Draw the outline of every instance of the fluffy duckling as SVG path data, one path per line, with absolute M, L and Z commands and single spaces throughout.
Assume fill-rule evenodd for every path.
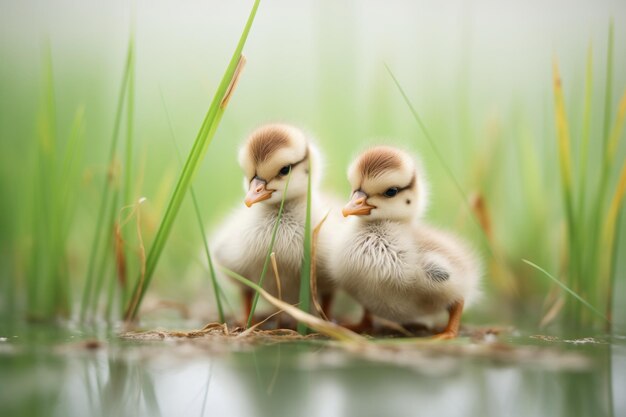
M 477 293 L 481 270 L 479 259 L 462 241 L 450 234 L 426 225 L 420 221 L 428 201 L 427 185 L 419 166 L 407 153 L 391 147 L 379 146 L 365 151 L 349 166 L 348 177 L 353 190 L 351 200 L 342 210 L 344 216 L 353 216 L 339 235 L 330 251 L 330 269 L 337 284 L 363 305 L 365 309 L 361 328 L 371 326 L 371 314 L 401 323 L 408 323 L 421 316 L 435 314 L 447 310 L 450 316 L 445 331 L 434 337 L 442 339 L 453 338 L 457 335 L 463 308 L 468 305 Z
M 312 198 L 311 223 L 313 228 L 329 210 L 328 205 L 323 203 L 316 189 L 320 179 L 321 159 L 318 151 L 301 129 L 283 124 L 268 124 L 252 132 L 239 151 L 239 163 L 244 173 L 244 187 L 247 192 L 244 200 L 245 206 L 237 210 L 224 223 L 216 235 L 213 244 L 215 258 L 218 263 L 256 282 L 260 278 L 288 176 L 292 172 L 286 195 L 281 223 L 277 231 L 274 247 L 280 284 L 279 289 L 272 267 L 268 268 L 263 284 L 265 290 L 291 304 L 298 303 L 301 265 L 303 257 L 303 244 L 309 169 L 309 162 L 312 170 Z M 321 296 L 323 309 L 328 309 L 332 296 L 332 285 L 325 272 L 323 260 L 318 259 L 318 291 Z M 242 285 L 245 318 L 250 314 L 253 292 Z

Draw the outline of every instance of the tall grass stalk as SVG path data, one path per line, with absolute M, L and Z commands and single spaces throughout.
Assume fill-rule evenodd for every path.
M 288 174 L 283 193 L 276 220 L 273 227 L 270 243 L 267 252 L 260 277 L 259 278 L 258 285 L 262 287 L 270 263 L 277 232 L 282 218 L 286 196 L 292 172 Z M 253 299 L 249 316 L 247 320 L 246 327 L 250 327 L 251 326 L 254 315 L 259 298 L 259 292 L 256 292 Z
M 134 30 L 131 30 L 129 49 L 129 55 L 131 60 L 128 87 L 126 109 L 126 138 L 125 151 L 124 178 L 123 189 L 124 195 L 123 202 L 124 206 L 133 204 L 134 199 L 132 183 L 133 175 L 133 156 L 134 158 L 133 145 L 134 111 L 135 89 L 135 41 Z M 121 289 L 121 309 L 125 305 L 128 299 L 128 286 L 127 277 L 132 275 L 133 270 L 130 266 L 134 264 L 133 259 L 132 247 L 130 244 L 131 232 L 127 229 L 123 229 L 122 234 L 125 244 L 123 269 L 127 273 L 123 276 L 118 276 Z
M 169 203 L 154 241 L 150 249 L 147 260 L 145 277 L 138 279 L 126 310 L 125 319 L 130 320 L 135 318 L 146 291 L 150 284 L 160 257 L 166 243 L 183 200 L 213 137 L 235 86 L 245 60 L 242 55 L 242 51 L 259 5 L 260 0 L 255 0 L 254 4 L 235 50 L 218 88 L 191 150 Z
M 586 192 L 587 180 L 588 171 L 587 173 L 590 133 L 592 101 L 593 83 L 593 52 L 591 42 L 589 43 L 586 64 L 585 89 L 584 112 L 583 116 L 582 135 L 579 156 L 579 168 L 580 172 L 578 184 L 579 190 L 579 194 L 577 212 L 577 223 L 581 224 L 585 222 Z M 585 239 L 584 228 L 581 232 L 581 239 Z
M 114 180 L 115 181 L 112 199 L 105 225 L 104 245 L 102 247 L 100 253 L 99 262 L 95 277 L 94 287 L 88 306 L 92 316 L 96 315 L 99 304 L 99 300 L 103 290 L 107 273 L 111 265 L 115 263 L 113 251 L 115 234 L 114 226 L 117 215 L 117 208 L 119 204 L 120 193 L 118 181 Z M 114 279 L 115 274 L 112 274 L 110 278 Z
M 603 136 L 605 147 L 608 140 L 609 130 L 611 122 L 612 93 L 613 69 L 613 59 L 614 37 L 614 27 L 613 18 L 611 18 L 609 25 L 607 48 L 607 58 L 606 69 L 605 86 L 604 109 L 603 132 Z
M 44 78 L 44 98 L 42 114 L 39 124 L 39 140 L 37 144 L 36 181 L 34 201 L 34 256 L 33 271 L 29 273 L 30 281 L 28 287 L 28 313 L 31 318 L 46 318 L 54 313 L 54 305 L 56 293 L 54 272 L 56 268 L 50 251 L 53 247 L 52 229 L 55 225 L 55 210 L 51 193 L 54 188 L 55 154 L 57 145 L 56 128 L 56 113 L 51 50 L 49 43 L 46 48 Z
M 607 197 L 609 181 L 613 163 L 614 155 L 610 153 L 610 132 L 611 116 L 613 81 L 612 77 L 613 69 L 613 63 L 614 31 L 613 20 L 611 19 L 608 33 L 604 104 L 604 114 L 602 134 L 603 152 L 602 151 L 603 158 L 599 183 L 597 194 L 595 195 L 593 207 L 591 214 L 591 247 L 597 249 L 601 232 L 600 223 L 604 210 Z M 585 272 L 588 275 L 597 273 L 599 258 L 599 250 L 593 250 Z
M 624 162 L 619 179 L 616 191 L 612 199 L 603 229 L 603 240 L 606 248 L 605 257 L 611 256 L 603 261 L 603 265 L 607 265 L 602 273 L 607 275 L 609 280 L 608 284 L 604 289 L 607 302 L 606 315 L 610 318 L 612 311 L 613 291 L 615 284 L 616 265 L 618 257 L 617 249 L 619 244 L 616 233 L 620 230 L 621 216 L 620 212 L 623 207 L 623 203 L 626 192 L 626 162 Z
M 559 165 L 563 195 L 563 202 L 565 209 L 568 234 L 567 238 L 569 259 L 569 271 L 570 283 L 573 287 L 575 291 L 581 291 L 581 270 L 580 245 L 578 233 L 576 217 L 574 212 L 573 191 L 573 176 L 571 146 L 571 141 L 561 78 L 557 61 L 555 56 L 553 63 L 553 79 L 554 101 L 556 133 L 559 161 Z M 569 314 L 578 315 L 578 305 L 568 304 L 572 309 Z
M 418 113 L 415 109 L 408 96 L 389 66 L 385 63 L 385 67 L 402 96 L 413 117 L 430 146 L 440 165 L 445 170 L 447 175 L 454 185 L 472 221 L 481 233 L 481 236 L 486 248 L 493 259 L 500 265 L 504 265 L 504 261 L 498 255 L 491 245 L 487 232 L 482 227 L 480 222 L 470 204 L 470 201 L 462 186 L 458 180 L 441 152 L 429 132 Z M 501 288 L 514 289 L 516 286 L 512 275 L 502 274 L 493 275 L 493 278 Z
M 67 242 L 74 204 L 74 196 L 73 189 L 76 185 L 77 172 L 82 153 L 82 125 L 83 113 L 80 107 L 76 111 L 68 139 L 63 144 L 58 135 L 53 72 L 52 53 L 48 43 L 45 51 L 44 66 L 44 92 L 41 115 L 39 122 L 39 133 L 36 145 L 36 165 L 34 170 L 33 239 L 32 258 L 33 262 L 27 278 L 27 313 L 30 318 L 39 319 L 49 319 L 60 316 L 67 317 L 71 312 L 69 276 L 66 257 Z
M 608 322 L 608 318 L 596 308 L 586 300 L 565 284 L 541 267 L 537 265 L 530 261 L 523 259 L 522 261 L 527 264 L 541 272 L 549 278 L 563 290 L 577 300 L 583 305 L 598 316 Z
M 133 38 L 130 38 L 129 43 L 124 71 L 119 92 L 112 134 L 109 151 L 109 155 L 107 169 L 107 174 L 103 183 L 103 188 L 100 194 L 102 197 L 99 207 L 90 252 L 85 284 L 83 292 L 80 310 L 80 317 L 81 321 L 85 319 L 87 311 L 93 297 L 93 290 L 96 271 L 96 266 L 98 263 L 103 233 L 112 233 L 111 229 L 107 227 L 108 223 L 105 223 L 105 218 L 111 195 L 114 178 L 115 164 L 115 155 L 116 155 L 125 97 L 134 60 L 133 55 L 134 48 L 132 46 Z M 107 248 L 105 244 L 104 251 L 106 252 Z
M 205 225 L 193 185 L 190 185 L 190 192 L 192 199 L 200 234 L 201 234 L 203 245 L 207 259 L 209 269 L 209 273 L 214 293 L 219 320 L 222 323 L 226 322 L 221 299 L 223 292 L 219 284 L 212 259 L 204 225 Z M 182 166 L 183 162 L 181 153 L 177 143 L 176 136 L 173 127 L 169 111 L 166 105 L 162 92 L 160 90 L 162 103 L 165 111 L 172 139 L 180 165 Z
M 308 165 L 307 200 L 303 244 L 303 257 L 300 278 L 299 305 L 301 310 L 307 313 L 310 313 L 310 304 L 311 296 L 310 292 L 311 278 L 311 203 L 311 178 L 313 174 L 311 170 L 311 164 L 309 158 Z M 297 328 L 299 333 L 304 335 L 307 331 L 307 327 L 303 322 L 299 322 Z
M 608 32 L 606 71 L 604 122 L 602 132 L 599 182 L 587 216 L 586 201 L 589 195 L 586 191 L 587 177 L 588 149 L 590 137 L 590 127 L 592 69 L 591 46 L 588 51 L 585 88 L 585 101 L 581 142 L 579 170 L 577 184 L 572 184 L 574 174 L 571 161 L 570 137 L 565 106 L 563 88 L 556 58 L 553 65 L 554 105 L 559 162 L 564 203 L 568 234 L 568 267 L 565 275 L 570 288 L 581 297 L 603 306 L 606 313 L 604 317 L 610 317 L 612 305 L 612 292 L 614 288 L 614 267 L 617 255 L 615 237 L 619 224 L 619 216 L 626 187 L 626 162 L 622 168 L 622 173 L 610 204 L 607 211 L 606 205 L 614 171 L 615 160 L 619 150 L 619 143 L 626 118 L 626 90 L 620 101 L 615 121 L 611 126 L 613 43 L 613 25 L 612 20 Z M 581 303 L 566 303 L 569 324 L 575 327 L 594 324 L 594 320 L 587 310 L 580 310 Z M 574 208 L 574 201 L 578 202 Z

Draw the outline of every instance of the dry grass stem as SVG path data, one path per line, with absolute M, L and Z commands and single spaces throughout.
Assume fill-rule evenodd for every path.
M 316 266 L 317 260 L 317 247 L 318 237 L 322 227 L 331 211 L 328 211 L 321 221 L 317 224 L 313 230 L 312 235 L 311 260 L 311 267 L 310 286 L 311 296 L 314 305 L 317 311 L 324 320 L 329 321 L 319 302 L 318 294 L 317 277 L 317 270 Z
M 228 104 L 237 86 L 242 72 L 244 68 L 247 61 L 244 55 L 242 54 L 239 59 L 234 75 L 228 87 L 220 104 L 220 108 L 224 109 Z
M 270 253 L 270 258 L 275 277 L 277 289 L 278 297 L 281 301 L 282 299 L 282 287 L 277 265 L 275 254 L 275 252 Z

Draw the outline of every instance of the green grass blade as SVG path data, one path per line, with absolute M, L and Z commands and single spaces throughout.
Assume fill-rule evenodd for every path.
M 570 263 L 569 270 L 570 285 L 578 289 L 580 288 L 580 281 L 582 272 L 579 240 L 575 214 L 574 210 L 573 187 L 573 176 L 571 146 L 571 140 L 565 104 L 562 82 L 556 57 L 553 62 L 553 75 L 554 107 L 559 165 L 561 176 L 561 186 L 563 193 L 563 200 L 565 208 L 568 233 L 568 245 L 569 249 L 568 258 Z M 578 315 L 577 311 L 578 305 L 573 306 L 574 315 Z
M 133 51 L 129 45 L 122 81 L 119 92 L 112 136 L 110 145 L 108 165 L 108 172 L 103 185 L 103 189 L 101 193 L 102 198 L 98 210 L 97 219 L 89 257 L 85 286 L 83 292 L 80 313 L 80 320 L 84 320 L 92 296 L 95 272 L 102 239 L 102 235 L 105 230 L 105 220 L 106 210 L 111 194 L 112 173 L 114 170 L 114 160 L 116 154 L 125 96 L 130 76 L 131 66 L 133 59 Z
M 299 304 L 301 310 L 309 314 L 310 311 L 310 304 L 311 263 L 311 187 L 312 167 L 309 159 L 308 166 L 307 200 L 304 232 L 303 247 L 303 259 L 301 268 L 300 281 Z M 298 322 L 297 331 L 301 334 L 306 334 L 307 328 L 303 322 Z
M 133 139 L 134 117 L 135 81 L 135 40 L 134 31 L 131 31 L 129 45 L 130 69 L 128 85 L 126 109 L 126 133 L 125 156 L 125 164 L 123 168 L 124 175 L 123 190 L 124 190 L 123 205 L 128 206 L 134 204 L 132 181 L 133 177 Z M 131 243 L 132 232 L 127 229 L 122 229 L 122 235 L 124 242 L 124 257 L 126 276 L 121 279 L 119 283 L 121 287 L 121 308 L 124 308 L 129 296 L 128 291 L 129 286 L 127 277 L 131 275 L 133 270 L 131 267 L 134 258 Z
M 612 141 L 611 120 L 612 92 L 613 92 L 612 80 L 613 68 L 614 27 L 612 18 L 611 20 L 608 35 L 604 106 L 603 137 L 603 158 L 598 189 L 591 214 L 591 248 L 594 248 L 586 273 L 589 274 L 597 274 L 601 256 L 599 243 L 601 236 L 600 222 L 605 210 L 605 205 L 609 188 L 610 178 L 614 161 L 616 155 L 613 149 L 619 135 Z M 599 286 L 608 285 L 606 281 Z M 609 277 L 599 277 L 606 280 Z M 619 124 L 618 120 L 615 124 Z
M 146 291 L 150 284 L 159 259 L 170 234 L 173 224 L 185 196 L 218 126 L 233 88 L 240 73 L 241 66 L 245 60 L 241 54 L 258 7 L 260 0 L 255 1 L 237 46 L 218 88 L 177 183 L 154 241 L 148 254 L 145 277 L 138 280 L 128 305 L 125 316 L 129 320 L 135 318 Z
M 603 230 L 603 246 L 605 259 L 601 263 L 601 274 L 607 273 L 608 281 L 607 285 L 604 289 L 607 305 L 607 316 L 609 317 L 612 312 L 613 302 L 613 292 L 615 288 L 616 274 L 617 269 L 618 247 L 620 244 L 620 226 L 622 218 L 623 199 L 626 194 L 626 162 L 624 162 L 618 182 L 617 188 L 612 199 L 606 218 Z
M 270 262 L 273 249 L 278 228 L 280 224 L 282 217 L 286 195 L 292 172 L 290 171 L 286 181 L 278 213 L 277 218 L 272 230 L 272 234 L 262 270 L 259 280 L 258 285 L 262 287 Z M 256 292 L 253 299 L 249 316 L 247 322 L 246 327 L 251 327 L 252 321 L 259 298 L 259 292 Z
M 403 88 L 389 66 L 385 63 L 385 67 L 401 94 L 413 117 L 417 123 L 430 146 L 433 152 L 451 180 L 454 184 L 458 192 L 466 203 L 468 200 L 465 191 L 456 177 L 440 151 L 418 113 L 411 102 Z M 471 214 L 471 209 L 468 205 L 468 209 Z M 476 223 L 480 229 L 480 224 Z
M 39 249 L 44 251 L 43 257 L 44 265 L 37 277 L 38 281 L 38 296 L 41 307 L 40 313 L 45 317 L 56 313 L 55 309 L 58 292 L 56 278 L 58 272 L 56 262 L 55 235 L 57 223 L 57 207 L 53 192 L 55 188 L 57 171 L 56 158 L 58 142 L 56 121 L 57 113 L 55 98 L 52 55 L 50 44 L 48 43 L 46 49 L 44 114 L 40 134 L 40 145 L 39 152 L 41 168 L 40 173 L 40 191 L 43 204 L 39 207 L 41 226 L 41 235 L 37 237 L 43 242 Z
M 76 111 L 68 140 L 66 144 L 56 187 L 61 192 L 55 193 L 55 204 L 57 216 L 55 229 L 56 241 L 53 248 L 53 257 L 56 267 L 56 280 L 58 284 L 57 288 L 59 299 L 57 305 L 64 315 L 69 315 L 71 311 L 71 299 L 73 292 L 71 291 L 70 278 L 65 255 L 72 221 L 74 217 L 75 203 L 77 181 L 79 164 L 82 154 L 84 142 L 82 133 L 84 114 L 84 109 L 81 105 Z
M 422 120 L 412 104 L 406 93 L 393 73 L 387 64 L 384 65 L 402 96 L 411 113 L 438 160 L 440 165 L 443 167 L 462 199 L 462 203 L 466 209 L 471 219 L 479 231 L 482 241 L 490 256 L 500 265 L 506 265 L 503 259 L 497 254 L 492 245 L 486 232 L 481 225 L 470 205 L 470 202 L 463 188 L 443 156 Z M 509 288 L 515 288 L 514 282 L 508 282 Z
M 561 288 L 585 306 L 591 311 L 606 321 L 608 321 L 607 317 L 603 315 L 603 314 L 575 292 L 568 287 L 544 269 L 528 260 L 522 259 L 523 262 L 538 270 L 544 274 L 548 277 Z
M 611 121 L 612 93 L 613 63 L 614 33 L 614 25 L 613 20 L 611 17 L 609 28 L 607 46 L 606 78 L 605 79 L 604 116 L 603 127 L 603 136 L 605 147 L 607 146 Z
M 580 171 L 579 180 L 579 195 L 577 212 L 578 218 L 578 224 L 583 224 L 585 217 L 586 190 L 587 180 L 587 173 L 590 132 L 590 126 L 592 103 L 593 81 L 593 63 L 592 46 L 590 41 L 588 51 L 586 65 L 585 90 L 584 110 L 583 121 L 581 144 L 579 155 L 579 167 Z
M 218 282 L 211 255 L 207 237 L 205 231 L 204 223 L 199 205 L 193 185 L 191 185 L 190 190 L 197 221 L 208 263 L 211 281 L 215 296 L 219 319 L 221 323 L 226 322 L 221 299 L 223 292 Z M 182 165 L 182 157 L 177 142 L 170 115 L 163 96 L 162 91 L 160 91 L 161 99 L 167 119 L 172 139 L 180 165 Z
M 62 165 L 59 188 L 62 191 L 59 193 L 60 197 L 61 211 L 63 214 L 62 228 L 64 237 L 69 233 L 69 224 L 72 214 L 69 210 L 73 201 L 72 188 L 76 186 L 76 178 L 78 175 L 78 164 L 82 156 L 84 145 L 82 133 L 84 122 L 84 107 L 80 106 L 76 111 L 71 128 L 71 132 L 67 143 L 65 149 Z
M 608 179 L 610 172 L 610 167 L 608 167 L 606 162 L 612 158 L 609 152 L 609 142 L 611 118 L 612 95 L 613 89 L 612 85 L 614 32 L 613 19 L 611 19 L 609 27 L 607 43 L 607 54 L 604 101 L 603 138 L 604 149 L 603 153 L 605 161 L 604 162 L 597 194 L 595 201 L 594 209 L 592 213 L 593 225 L 592 230 L 594 247 L 596 247 L 599 234 L 598 229 L 600 218 L 602 212 L 608 186 Z M 593 267 L 595 267 L 597 255 L 596 253 L 591 262 Z
M 105 224 L 105 235 L 104 244 L 101 249 L 99 266 L 96 272 L 94 290 L 88 303 L 88 306 L 94 316 L 97 312 L 100 296 L 105 283 L 105 279 L 109 265 L 109 260 L 111 259 L 108 255 L 112 255 L 114 232 L 114 226 L 117 215 L 117 209 L 119 201 L 119 196 L 120 192 L 118 188 L 113 190 L 113 195 L 108 218 Z
M 132 175 L 133 153 L 133 143 L 134 97 L 135 93 L 134 89 L 135 81 L 135 56 L 134 52 L 135 48 L 134 41 L 134 34 L 131 33 L 129 45 L 129 51 L 130 69 L 129 73 L 126 109 L 126 138 L 125 151 L 124 180 L 124 196 L 123 205 L 130 205 L 133 203 L 132 198 Z
M 615 239 L 612 243 L 612 245 L 608 269 L 609 283 L 605 290 L 606 304 L 606 315 L 610 320 L 607 326 L 607 330 L 610 334 L 613 330 L 612 323 L 615 287 L 617 271 L 618 253 L 619 253 L 621 232 L 619 233 L 623 216 L 621 211 L 617 219 L 615 227 L 618 232 Z

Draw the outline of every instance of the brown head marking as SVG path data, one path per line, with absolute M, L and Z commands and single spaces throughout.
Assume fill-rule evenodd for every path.
M 360 158 L 358 164 L 358 169 L 362 177 L 376 178 L 387 171 L 401 168 L 402 164 L 401 156 L 395 150 L 382 147 L 378 147 L 366 151 Z
M 270 125 L 261 128 L 252 133 L 249 144 L 250 153 L 255 163 L 257 164 L 267 160 L 275 152 L 280 149 L 289 145 L 290 141 L 290 132 L 286 129 L 277 125 Z

